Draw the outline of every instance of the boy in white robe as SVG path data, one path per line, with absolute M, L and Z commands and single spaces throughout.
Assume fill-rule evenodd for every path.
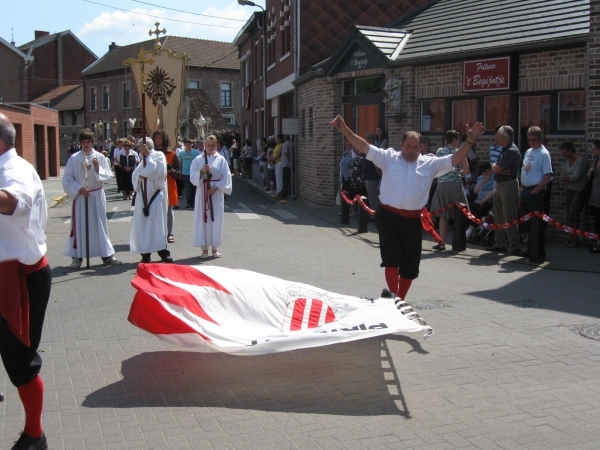
M 64 255 L 72 257 L 71 269 L 79 269 L 86 254 L 86 234 L 85 197 L 88 201 L 89 257 L 95 257 L 100 256 L 105 264 L 120 266 L 122 262 L 114 258 L 114 249 L 109 238 L 106 211 L 106 201 L 103 183 L 108 182 L 112 176 L 110 161 L 99 152 L 93 149 L 94 133 L 89 129 L 83 129 L 78 136 L 82 149 L 69 158 L 62 180 L 63 189 L 72 202 L 71 232 L 64 249 Z
M 210 258 L 208 250 L 212 246 L 212 256 L 217 258 L 222 256 L 217 249 L 221 246 L 223 226 L 225 194 L 230 195 L 232 191 L 232 178 L 228 164 L 224 157 L 217 152 L 217 140 L 215 136 L 209 135 L 205 143 L 206 161 L 204 152 L 193 160 L 190 169 L 190 182 L 196 186 L 196 207 L 194 211 L 194 227 L 193 245 L 202 248 L 201 258 Z M 206 173 L 211 174 L 207 177 Z M 212 206 L 210 201 L 212 198 Z
M 138 144 L 140 155 L 145 161 L 140 162 L 132 174 L 132 183 L 136 191 L 134 211 L 130 236 L 130 253 L 141 253 L 143 263 L 151 263 L 151 252 L 157 252 L 163 262 L 169 263 L 173 261 L 167 248 L 167 210 L 168 206 L 167 187 L 167 169 L 166 158 L 162 152 L 154 150 L 154 142 L 147 136 L 145 145 L 140 138 Z M 145 190 L 148 204 L 147 216 L 144 210 L 145 206 L 143 196 Z

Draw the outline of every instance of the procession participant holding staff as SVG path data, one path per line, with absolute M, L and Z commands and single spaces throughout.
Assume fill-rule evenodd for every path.
M 167 248 L 167 195 L 166 188 L 167 166 L 165 157 L 162 152 L 154 150 L 154 142 L 148 136 L 144 144 L 141 138 L 138 142 L 139 150 L 145 161 L 137 166 L 133 173 L 133 182 L 136 192 L 136 197 L 130 237 L 130 253 L 141 253 L 143 263 L 151 262 L 151 253 L 156 251 L 163 262 L 169 263 L 173 261 Z M 143 189 L 147 189 L 146 196 L 148 203 L 147 207 L 143 204 Z
M 366 154 L 366 158 L 382 170 L 382 178 L 379 197 L 380 203 L 375 216 L 375 222 L 379 232 L 381 258 L 389 291 L 404 300 L 413 280 L 418 277 L 422 246 L 423 217 L 428 217 L 428 213 L 423 210 L 427 202 L 429 191 L 434 178 L 450 171 L 463 160 L 472 146 L 483 132 L 483 125 L 478 122 L 471 129 L 467 128 L 468 139 L 462 147 L 453 154 L 438 158 L 426 157 L 420 154 L 422 146 L 420 133 L 413 131 L 406 132 L 402 139 L 402 151 L 391 149 L 384 150 L 369 144 L 363 139 L 352 132 L 346 125 L 342 117 L 339 115 L 330 123 L 349 140 L 353 147 L 360 152 Z
M 155 145 L 155 149 L 162 152 L 165 157 L 167 166 L 167 195 L 168 199 L 167 218 L 167 243 L 174 243 L 175 241 L 173 234 L 174 214 L 172 209 L 178 209 L 179 200 L 177 186 L 177 180 L 181 178 L 180 166 L 176 151 L 170 149 L 170 138 L 166 131 L 159 129 L 154 132 L 152 136 Z
M 112 175 L 109 161 L 100 153 L 93 149 L 94 133 L 89 129 L 84 129 L 78 134 L 82 150 L 74 154 L 69 159 L 62 180 L 63 189 L 72 202 L 71 232 L 64 249 L 64 255 L 72 257 L 71 270 L 80 268 L 84 256 L 94 257 L 100 256 L 105 264 L 117 266 L 123 263 L 114 258 L 114 249 L 109 238 L 106 211 L 106 199 L 103 184 L 111 179 Z M 89 255 L 86 254 L 86 238 L 89 243 Z M 89 206 L 86 218 L 85 197 Z M 89 236 L 86 235 L 86 219 L 89 232 Z M 87 187 L 82 186 L 87 182 Z
M 48 209 L 41 181 L 33 166 L 17 155 L 14 146 L 16 131 L 8 117 L 0 113 L 0 230 L 0 287 L 0 354 L 10 381 L 17 389 L 25 411 L 25 423 L 23 431 L 12 450 L 47 450 L 47 442 L 42 426 L 42 414 L 44 394 L 44 384 L 39 374 L 42 363 L 41 357 L 37 350 L 41 339 L 45 314 L 51 290 L 51 270 L 45 256 L 47 250 L 45 232 Z
M 217 146 L 217 138 L 213 135 L 209 135 L 205 143 L 205 153 L 198 156 L 192 161 L 190 172 L 190 180 L 196 187 L 196 207 L 194 213 L 194 234 L 193 245 L 202 248 L 201 258 L 209 258 L 208 248 L 212 246 L 212 256 L 216 258 L 222 257 L 218 250 L 221 245 L 222 239 L 224 212 L 224 199 L 226 194 L 230 195 L 232 191 L 232 179 L 228 164 L 224 158 L 216 152 Z

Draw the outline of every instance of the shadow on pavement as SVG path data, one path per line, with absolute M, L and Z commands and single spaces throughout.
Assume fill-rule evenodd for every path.
M 468 292 L 464 294 L 494 301 L 521 308 L 537 308 L 578 315 L 600 318 L 600 288 L 597 274 L 571 272 L 569 282 L 565 284 L 565 277 L 558 277 L 550 278 L 543 271 L 535 270 L 528 271 L 527 269 L 516 269 L 508 264 L 502 267 L 504 272 L 518 272 L 524 274 L 517 279 L 494 289 Z M 581 291 L 590 292 L 595 290 L 598 295 L 583 297 L 576 294 Z
M 384 338 L 374 338 L 344 344 L 259 356 L 234 356 L 221 353 L 207 353 L 180 351 L 147 352 L 123 361 L 121 371 L 123 379 L 88 395 L 82 404 L 85 408 L 194 407 L 252 409 L 250 410 L 362 416 L 395 415 L 411 418 Z

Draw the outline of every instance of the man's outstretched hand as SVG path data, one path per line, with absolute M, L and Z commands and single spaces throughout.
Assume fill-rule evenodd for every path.
M 343 131 L 343 130 L 346 126 L 344 119 L 338 114 L 330 123 L 330 125 L 331 125 L 339 131 Z
M 468 124 L 465 125 L 465 129 L 466 127 L 468 141 L 473 142 L 473 143 L 478 140 L 480 136 L 484 133 L 484 128 L 482 123 L 480 122 L 476 122 L 470 130 Z

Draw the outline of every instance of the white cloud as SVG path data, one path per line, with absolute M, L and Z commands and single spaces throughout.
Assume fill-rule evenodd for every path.
M 155 29 L 155 22 L 160 22 L 160 28 L 166 28 L 169 35 L 231 42 L 253 12 L 253 8 L 243 7 L 234 2 L 226 6 L 218 8 L 211 7 L 201 12 L 203 14 L 240 20 L 234 21 L 217 18 L 205 17 L 155 8 L 151 9 L 141 8 L 135 8 L 131 12 L 119 11 L 104 12 L 82 26 L 77 34 L 84 42 L 89 41 L 89 46 L 94 49 L 101 48 L 100 56 L 108 50 L 108 46 L 112 41 L 121 46 L 150 39 L 148 32 Z

